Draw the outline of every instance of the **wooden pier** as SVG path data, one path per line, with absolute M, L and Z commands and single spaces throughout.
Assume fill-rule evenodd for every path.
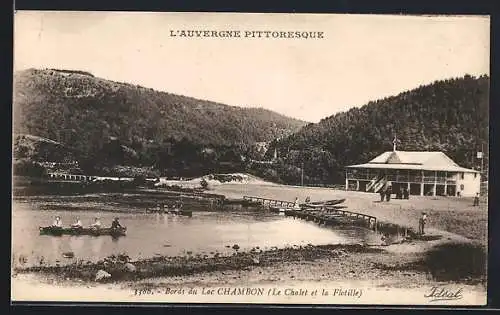
M 284 208 L 292 208 L 295 206 L 295 202 L 286 201 L 273 199 L 265 198 L 250 196 L 245 196 L 244 195 L 243 200 L 251 202 L 259 203 L 263 206 L 280 206 Z
M 357 226 L 366 228 L 383 235 L 384 242 L 390 243 L 401 238 L 415 238 L 417 235 L 413 228 L 387 222 L 380 222 L 376 217 L 362 213 L 345 210 L 346 206 L 341 205 L 346 199 L 330 200 L 322 202 L 317 202 L 300 204 L 300 209 L 295 208 L 298 206 L 294 202 L 251 196 L 244 196 L 241 201 L 251 204 L 257 204 L 267 208 L 281 209 L 285 216 L 311 221 L 323 226 L 337 226 L 341 225 L 348 226 Z
M 308 221 L 312 221 L 322 225 L 328 226 L 343 225 L 341 224 L 360 226 L 371 229 L 377 232 L 377 217 L 355 212 L 339 209 L 327 209 L 325 210 L 285 210 L 285 216 L 290 216 Z

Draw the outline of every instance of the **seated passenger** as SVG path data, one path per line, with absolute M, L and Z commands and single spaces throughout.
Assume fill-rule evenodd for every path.
M 116 217 L 113 221 L 111 225 L 112 230 L 113 229 L 122 228 L 121 224 L 119 223 L 119 219 Z
M 99 228 L 101 227 L 101 223 L 99 219 L 99 218 L 96 217 L 93 224 L 91 224 L 91 227 L 95 228 Z
M 55 220 L 52 225 L 53 227 L 57 227 L 59 228 L 63 226 L 61 225 L 63 225 L 60 217 L 58 216 L 56 216 Z
M 79 217 L 77 217 L 76 220 L 76 222 L 72 224 L 72 228 L 81 228 L 82 226 L 82 225 L 81 221 Z

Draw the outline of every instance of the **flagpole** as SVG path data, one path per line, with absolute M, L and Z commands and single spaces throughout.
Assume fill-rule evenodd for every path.
M 480 179 L 480 184 L 482 183 L 483 171 L 483 164 L 484 156 L 483 143 L 481 143 L 481 162 Z
M 304 186 L 304 162 L 302 162 L 301 173 L 301 186 Z

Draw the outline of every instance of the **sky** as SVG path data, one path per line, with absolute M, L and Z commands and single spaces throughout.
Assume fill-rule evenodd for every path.
M 89 71 L 96 76 L 116 81 L 132 83 L 159 90 L 223 103 L 234 106 L 261 107 L 303 120 L 313 122 L 350 108 L 363 105 L 370 101 L 394 95 L 437 80 L 463 76 L 489 74 L 490 20 L 488 16 L 441 16 L 286 14 L 81 12 L 16 11 L 14 22 L 14 71 L 30 68 L 57 68 Z M 267 31 L 322 32 L 322 38 L 244 38 L 245 31 Z M 171 31 L 178 35 L 180 30 L 241 31 L 241 38 L 189 37 L 171 36 Z

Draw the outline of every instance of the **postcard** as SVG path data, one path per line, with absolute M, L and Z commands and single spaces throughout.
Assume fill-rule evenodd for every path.
M 14 21 L 13 160 L 11 282 L 11 301 L 212 303 L 359 305 L 485 305 L 487 295 L 488 165 L 490 16 L 445 16 L 320 14 L 190 13 L 43 11 L 16 11 Z

